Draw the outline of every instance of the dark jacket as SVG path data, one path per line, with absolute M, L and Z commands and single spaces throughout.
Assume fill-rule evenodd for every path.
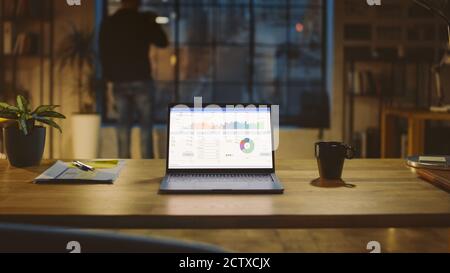
M 168 47 L 168 41 L 167 37 L 161 26 L 155 22 L 156 14 L 152 13 L 142 13 L 129 9 L 122 9 L 104 20 L 101 27 L 99 44 L 103 75 L 106 80 L 114 82 L 123 82 L 151 80 L 151 67 L 149 59 L 149 52 L 151 43 L 159 47 Z

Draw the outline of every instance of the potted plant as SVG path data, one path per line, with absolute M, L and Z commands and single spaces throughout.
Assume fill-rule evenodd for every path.
M 74 158 L 85 159 L 97 158 L 99 149 L 99 139 L 101 119 L 99 114 L 95 112 L 95 85 L 96 81 L 94 67 L 95 54 L 93 47 L 94 33 L 91 31 L 78 28 L 73 23 L 63 39 L 58 51 L 61 69 L 70 66 L 76 73 L 76 80 L 75 87 L 78 97 L 78 112 L 73 114 L 71 118 L 73 137 L 73 153 Z
M 9 119 L 9 124 L 4 130 L 4 136 L 6 152 L 9 161 L 12 166 L 19 167 L 27 167 L 39 165 L 42 159 L 45 146 L 46 128 L 35 123 L 40 123 L 45 124 L 57 129 L 62 132 L 60 126 L 52 119 L 65 119 L 65 116 L 58 112 L 54 111 L 58 106 L 54 105 L 41 105 L 31 112 L 28 101 L 20 94 L 17 98 L 17 105 L 13 106 L 7 103 L 0 102 L 0 118 Z

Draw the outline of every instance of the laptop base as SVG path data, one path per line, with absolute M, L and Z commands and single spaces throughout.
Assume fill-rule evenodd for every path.
M 161 184 L 159 193 L 162 194 L 282 194 L 284 189 L 279 180 L 275 174 L 258 175 L 248 174 L 245 175 L 233 174 L 222 175 L 218 174 L 168 174 L 163 180 Z

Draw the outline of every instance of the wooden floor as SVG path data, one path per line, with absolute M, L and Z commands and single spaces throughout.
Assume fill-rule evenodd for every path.
M 217 245 L 227 250 L 238 252 L 275 253 L 302 253 L 306 252 L 345 253 L 367 253 L 366 246 L 369 241 L 379 241 L 384 253 L 414 253 L 418 252 L 433 253 L 450 253 L 450 229 L 391 229 L 325 229 L 277 230 L 120 230 L 119 232 L 136 235 L 146 236 L 167 237 L 188 241 L 197 241 Z

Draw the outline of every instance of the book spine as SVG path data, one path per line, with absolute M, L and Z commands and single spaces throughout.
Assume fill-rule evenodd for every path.
M 5 55 L 11 55 L 13 52 L 13 26 L 12 22 L 5 22 L 4 24 L 4 28 L 3 35 L 4 33 L 3 42 L 3 50 Z

